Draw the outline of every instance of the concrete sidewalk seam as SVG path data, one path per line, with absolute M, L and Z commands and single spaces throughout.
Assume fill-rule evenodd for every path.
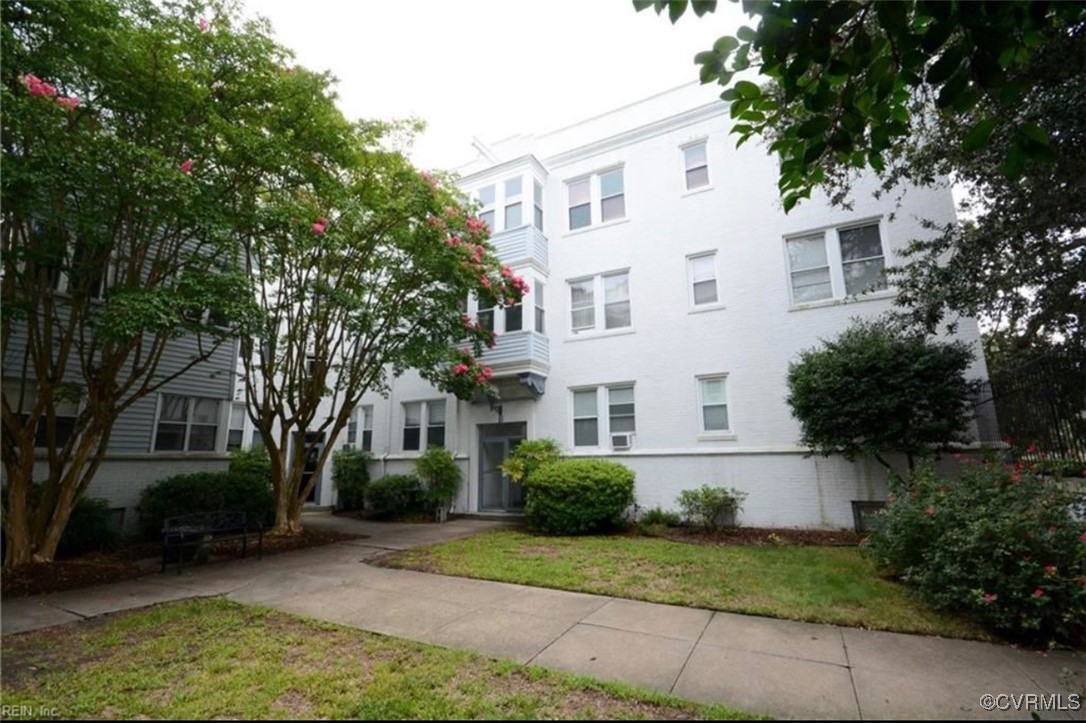
M 581 622 L 578 620 L 569 625 L 565 630 L 539 651 L 526 662 L 525 665 L 532 665 L 536 659 L 567 635 L 570 631 Z M 531 616 L 535 618 L 539 616 Z
M 705 633 L 712 621 L 716 616 L 716 612 L 712 612 L 706 621 L 679 671 L 671 685 L 668 692 L 674 695 L 674 690 L 678 682 L 681 678 L 687 667 L 695 651 L 698 647 Z
M 855 678 L 849 655 L 847 642 L 843 630 L 839 629 L 838 633 L 840 637 L 846 660 L 846 667 L 849 672 L 849 677 L 857 710 L 857 714 L 860 720 L 864 720 L 864 714 L 859 699 L 859 695 L 857 690 Z
M 703 642 L 702 645 L 721 650 L 730 650 L 739 652 L 748 653 L 784 659 L 829 666 L 851 670 L 851 666 L 847 664 L 843 665 L 839 663 L 828 661 L 783 654 L 764 650 L 754 650 L 747 648 L 743 648 L 709 642 Z

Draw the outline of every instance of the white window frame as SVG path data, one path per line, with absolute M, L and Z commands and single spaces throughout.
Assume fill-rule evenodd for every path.
M 713 188 L 712 177 L 709 171 L 708 138 L 702 138 L 697 140 L 686 143 L 680 146 L 681 157 L 682 161 L 682 188 L 684 194 L 695 193 Z M 687 157 L 687 152 L 700 146 L 705 148 L 705 164 L 701 165 L 691 166 Z M 706 183 L 692 187 L 689 184 L 689 172 L 700 168 L 705 168 L 706 174 Z
M 891 258 L 887 237 L 885 220 L 881 215 L 830 226 L 826 226 L 784 236 L 782 247 L 790 307 L 794 309 L 799 309 L 842 302 L 886 298 L 894 293 L 886 279 L 882 288 L 855 294 L 847 294 L 844 266 L 840 243 L 840 232 L 868 226 L 875 226 L 878 231 L 884 270 L 888 268 Z M 831 292 L 831 296 L 821 299 L 796 302 L 793 284 L 793 274 L 808 269 L 792 270 L 788 246 L 789 241 L 815 237 L 821 235 L 825 246 Z M 870 257 L 850 262 L 874 259 L 879 257 Z
M 157 454 L 209 454 L 223 451 L 225 444 L 224 428 L 229 424 L 229 412 L 224 410 L 233 401 L 210 397 L 181 394 L 172 394 L 168 392 L 160 392 L 157 396 L 157 400 L 154 425 L 150 441 L 150 452 Z M 157 450 L 157 435 L 159 430 L 165 395 L 185 398 L 190 402 L 187 406 L 183 444 L 181 450 Z M 217 411 L 215 443 L 211 450 L 190 450 L 191 431 L 194 425 L 193 417 L 196 401 L 214 401 L 217 405 Z M 182 424 L 182 422 L 167 420 L 166 424 Z M 196 426 L 212 426 L 207 424 L 200 424 Z
M 2 381 L 3 387 L 14 412 L 20 419 L 20 423 L 26 423 L 22 418 L 24 414 L 29 415 L 24 410 L 33 408 L 36 402 L 36 384 L 34 380 L 28 379 L 23 383 L 19 378 L 7 378 Z M 78 401 L 60 400 L 54 397 L 55 415 L 57 419 L 69 419 L 76 420 L 83 410 L 85 399 L 81 396 Z M 37 430 L 35 430 L 35 449 L 50 449 L 46 446 L 39 446 L 37 442 Z M 39 419 L 39 425 L 48 423 L 44 412 Z M 22 404 L 20 405 L 20 394 Z M 60 449 L 63 445 L 55 449 Z
M 362 405 L 360 408 L 361 420 L 360 429 L 361 435 L 358 440 L 359 448 L 364 451 L 372 452 L 373 442 L 374 405 Z M 367 432 L 370 435 L 368 443 L 366 437 Z
M 695 389 L 697 404 L 696 410 L 698 421 L 698 430 L 699 438 L 714 439 L 732 439 L 736 438 L 733 410 L 730 376 L 727 372 L 695 375 Z M 702 382 L 722 379 L 724 383 L 725 399 L 724 405 L 727 417 L 728 428 L 724 430 L 710 430 L 706 428 L 704 409 L 706 405 L 703 392 Z
M 637 406 L 636 385 L 635 381 L 623 381 L 605 384 L 573 387 L 569 388 L 569 439 L 571 450 L 588 450 L 611 449 L 611 434 L 627 434 L 632 437 L 636 435 L 637 423 Z M 634 411 L 632 415 L 634 430 L 613 432 L 611 422 L 611 392 L 618 389 L 629 389 L 633 394 Z M 576 440 L 576 421 L 580 419 L 592 419 L 596 419 L 597 439 L 595 445 L 577 445 Z M 579 393 L 593 393 L 595 400 L 595 416 L 576 416 L 575 395 Z
M 544 216 L 543 212 L 544 200 L 544 188 L 542 183 L 534 177 L 532 177 L 533 191 L 533 210 L 532 223 L 538 231 L 543 232 L 544 228 Z
M 600 273 L 595 275 L 567 279 L 567 297 L 569 301 L 569 328 L 572 335 L 602 335 L 622 333 L 627 333 L 633 330 L 632 314 L 633 300 L 634 295 L 632 286 L 631 273 L 629 268 Z M 606 328 L 606 279 L 623 275 L 627 277 L 628 296 L 626 302 L 630 307 L 630 321 L 628 325 L 610 328 Z M 573 314 L 572 285 L 591 282 L 593 295 L 592 306 L 579 306 L 577 310 L 593 308 L 593 324 L 589 326 L 573 327 Z
M 532 328 L 536 333 L 545 334 L 546 320 L 544 284 L 537 276 L 532 290 L 533 298 L 533 311 Z
M 628 219 L 628 194 L 625 170 L 625 163 L 617 163 L 591 172 L 567 179 L 564 183 L 565 191 L 565 230 L 566 234 L 583 232 L 591 229 L 623 222 Z M 602 176 L 616 172 L 622 173 L 622 193 L 609 195 L 607 199 L 621 196 L 623 200 L 623 210 L 621 215 L 603 221 L 603 203 L 605 199 L 602 192 Z M 575 207 L 570 204 L 570 187 L 588 181 L 589 194 L 587 203 L 589 210 L 589 223 L 575 228 L 571 227 L 570 220 L 570 211 Z M 586 204 L 577 204 L 578 207 Z
M 400 412 L 401 416 L 400 423 L 400 449 L 406 454 L 421 454 L 429 448 L 429 429 L 438 425 L 431 425 L 431 405 L 444 404 L 444 418 L 442 426 L 444 430 L 442 446 L 449 450 L 449 404 L 445 398 L 431 398 L 426 399 L 407 400 L 401 403 Z M 420 404 L 419 429 L 419 449 L 408 449 L 404 444 L 404 432 L 407 428 L 406 425 L 407 417 L 406 413 L 407 405 Z
M 697 311 L 721 308 L 723 304 L 721 297 L 719 260 L 719 255 L 716 250 L 711 250 L 688 255 L 686 259 L 688 301 L 691 310 Z M 712 258 L 713 280 L 717 300 L 711 302 L 697 303 L 694 287 L 696 281 L 694 277 L 694 266 L 696 261 L 705 258 Z
M 241 431 L 241 440 L 236 447 L 238 449 L 245 449 L 245 421 L 247 417 L 247 406 L 245 402 L 239 402 L 235 401 L 230 404 L 229 417 L 227 427 L 227 437 L 226 446 L 227 450 L 231 450 L 230 437 L 231 432 L 237 431 Z M 234 412 L 239 409 L 241 410 L 241 427 L 234 427 Z
M 495 181 L 480 187 L 475 191 L 475 197 L 481 205 L 477 215 L 481 220 L 485 213 L 491 213 L 494 221 L 492 224 L 488 224 L 488 228 L 491 234 L 498 233 L 497 222 L 498 221 L 497 212 L 499 206 L 498 195 L 499 182 Z M 493 194 L 493 200 L 488 204 L 483 202 L 482 197 L 482 192 L 488 188 L 492 190 Z
M 509 230 L 527 225 L 525 222 L 526 217 L 525 210 L 524 175 L 519 175 L 503 180 L 501 184 L 503 195 L 502 207 L 503 213 L 503 230 Z M 511 205 L 520 205 L 520 222 L 514 226 L 510 225 L 508 213 Z M 515 181 L 519 181 L 520 185 L 520 191 L 515 194 L 510 194 L 509 189 L 509 183 Z

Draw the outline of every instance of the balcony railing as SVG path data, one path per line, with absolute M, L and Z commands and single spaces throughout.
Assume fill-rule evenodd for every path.
M 544 270 L 548 269 L 548 241 L 545 235 L 533 226 L 527 225 L 495 234 L 490 238 L 490 242 L 494 247 L 501 263 L 510 266 L 530 262 L 534 262 Z
M 546 375 L 549 371 L 549 338 L 543 334 L 533 331 L 518 331 L 500 334 L 494 347 L 483 352 L 480 362 L 493 368 L 495 376 L 524 371 L 532 371 Z

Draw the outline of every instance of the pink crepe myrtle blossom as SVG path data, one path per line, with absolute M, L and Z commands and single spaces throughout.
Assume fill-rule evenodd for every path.
M 985 593 L 983 596 L 983 601 L 990 604 L 994 602 L 998 599 L 998 595 L 990 593 Z
M 1044 567 L 1044 571 L 1047 576 L 1054 576 L 1057 572 L 1057 567 L 1051 564 Z
M 58 97 L 56 100 L 57 104 L 65 108 L 66 110 L 71 111 L 80 105 L 80 99 L 73 97 Z
M 929 506 L 925 511 L 925 514 L 929 516 L 933 516 L 936 514 L 936 510 L 933 506 Z
M 489 277 L 485 276 L 480 276 L 480 283 L 484 288 L 488 289 L 492 289 L 492 283 Z
M 57 94 L 56 87 L 42 80 L 32 73 L 22 75 L 21 81 L 27 89 L 31 96 L 46 97 L 54 98 Z
M 452 369 L 453 375 L 461 376 L 465 374 L 469 371 L 469 367 L 463 363 L 457 363 Z
M 312 230 L 314 234 L 321 235 L 325 233 L 326 226 L 318 221 L 312 224 Z
M 210 24 L 208 20 L 202 17 L 198 21 L 197 25 L 201 32 L 208 32 L 210 29 Z
M 1086 542 L 1086 532 L 1085 532 L 1081 534 L 1079 538 L 1081 542 Z
M 436 188 L 437 184 L 437 178 L 430 173 L 426 171 L 421 171 L 420 176 L 423 180 L 426 183 L 433 188 Z
M 466 218 L 466 224 L 467 228 L 470 232 L 477 233 L 481 232 L 487 229 L 485 222 L 478 218 L 473 216 Z
M 459 210 L 453 206 L 446 206 L 444 210 L 445 215 L 451 218 L 459 218 L 460 214 Z
M 1037 588 L 1033 593 L 1033 597 L 1040 598 L 1045 596 L 1045 592 L 1043 588 Z
M 194 164 L 193 159 L 189 158 L 182 162 L 179 167 L 180 172 L 186 175 L 190 174 L 193 169 Z

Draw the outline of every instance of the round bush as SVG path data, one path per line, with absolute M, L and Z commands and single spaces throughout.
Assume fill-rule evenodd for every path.
M 534 529 L 555 534 L 579 534 L 608 528 L 614 525 L 634 502 L 634 472 L 619 463 L 590 459 L 564 459 L 538 467 L 525 481 L 526 499 L 524 512 L 527 524 Z
M 194 473 L 166 478 L 148 487 L 141 493 L 139 510 L 142 535 L 148 539 L 160 539 L 163 522 L 166 518 L 185 514 L 223 510 L 245 511 L 248 521 L 259 521 L 266 525 L 274 523 L 275 503 L 271 485 L 262 476 L 251 471 L 238 472 Z
M 939 480 L 929 468 L 919 468 L 908 481 L 895 484 L 878 529 L 863 545 L 882 568 L 918 589 L 922 596 L 936 607 L 967 614 L 1003 634 L 1044 644 L 1055 641 L 1082 645 L 1086 640 L 1086 523 L 1082 517 L 1084 493 L 1072 484 L 1046 479 L 1023 464 L 1005 466 L 992 462 L 966 465 L 958 480 Z
M 387 475 L 372 482 L 367 488 L 365 494 L 367 506 L 382 516 L 392 517 L 425 511 L 424 489 L 418 478 L 412 475 Z

